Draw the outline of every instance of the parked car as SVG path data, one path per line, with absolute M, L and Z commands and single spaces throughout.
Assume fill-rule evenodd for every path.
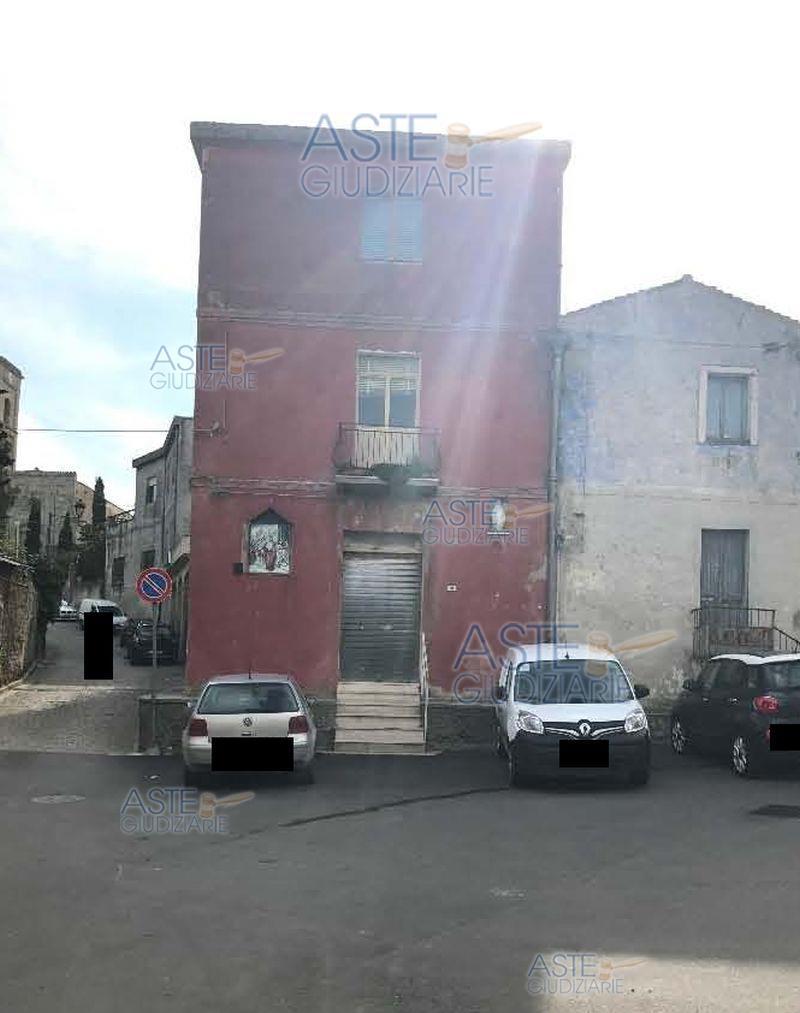
M 125 622 L 120 631 L 119 646 L 124 649 L 126 648 L 137 625 L 142 619 L 142 617 L 127 617 Z
M 276 756 L 283 754 L 289 760 L 286 766 L 277 765 L 272 769 L 291 769 L 305 783 L 313 782 L 313 764 L 316 742 L 316 729 L 308 702 L 292 678 L 286 675 L 254 673 L 218 676 L 208 681 L 191 713 L 182 737 L 185 784 L 197 785 L 219 771 L 212 771 L 212 743 L 214 739 L 231 740 L 261 739 L 270 741 Z M 263 765 L 260 770 L 242 772 L 263 772 Z
M 62 600 L 54 619 L 56 621 L 75 621 L 77 617 L 77 611 L 74 606 L 65 600 Z
M 770 655 L 726 654 L 714 657 L 703 667 L 697 679 L 687 679 L 672 712 L 670 736 L 673 751 L 681 756 L 692 747 L 722 753 L 728 757 L 732 771 L 739 777 L 755 775 L 780 762 L 800 763 L 800 751 L 774 751 L 770 747 L 775 725 L 800 724 L 800 654 Z
M 128 636 L 126 646 L 126 657 L 131 664 L 135 665 L 147 662 L 152 664 L 153 654 L 153 621 L 146 619 L 138 619 L 134 624 Z M 156 632 L 156 662 L 175 663 L 177 655 L 177 643 L 170 627 L 165 624 L 158 624 Z
M 650 736 L 647 718 L 638 699 L 649 695 L 648 687 L 632 684 L 618 659 L 609 652 L 588 646 L 542 644 L 516 647 L 504 662 L 496 692 L 495 709 L 498 753 L 507 759 L 509 783 L 515 787 L 535 775 L 555 775 L 567 771 L 574 773 L 624 774 L 631 783 L 644 784 L 650 779 Z
M 93 599 L 85 598 L 80 603 L 77 612 L 77 623 L 80 630 L 84 630 L 84 617 L 87 612 L 110 612 L 113 617 L 112 621 L 115 634 L 121 630 L 127 621 L 127 617 L 119 605 L 113 601 L 101 599 Z

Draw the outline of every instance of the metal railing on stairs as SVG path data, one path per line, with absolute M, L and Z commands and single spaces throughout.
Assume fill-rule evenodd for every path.
M 427 743 L 428 710 L 429 696 L 429 672 L 427 648 L 425 634 L 421 633 L 420 640 L 419 663 L 419 675 L 420 701 L 422 709 L 423 727 L 423 744 Z

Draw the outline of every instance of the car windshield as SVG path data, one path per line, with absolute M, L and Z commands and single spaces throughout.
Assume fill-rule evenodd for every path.
M 123 615 L 121 608 L 117 606 L 107 605 L 98 605 L 94 607 L 94 611 L 102 613 L 110 613 L 115 616 L 119 616 Z
M 240 683 L 228 685 L 220 684 L 210 686 L 204 695 L 198 708 L 198 713 L 205 714 L 274 713 L 297 712 L 300 708 L 292 688 L 287 684 Z
M 633 698 L 630 685 L 622 669 L 616 661 L 589 660 L 565 660 L 530 662 L 518 665 L 514 685 L 514 698 L 516 702 L 535 704 L 576 704 L 624 702 Z
M 771 689 L 780 690 L 789 690 L 800 689 L 800 660 L 769 663 L 764 665 L 766 680 L 766 686 Z

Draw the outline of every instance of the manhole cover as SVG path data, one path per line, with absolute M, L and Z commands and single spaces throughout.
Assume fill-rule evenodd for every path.
M 751 811 L 751 814 L 756 815 L 783 818 L 800 818 L 800 806 L 794 805 L 770 804 Z
M 64 794 L 54 794 L 52 795 L 45 795 L 33 797 L 31 801 L 35 803 L 46 804 L 56 804 L 77 802 L 85 800 L 85 796 Z

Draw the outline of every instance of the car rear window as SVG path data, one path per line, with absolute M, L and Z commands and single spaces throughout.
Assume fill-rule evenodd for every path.
M 243 684 L 221 684 L 209 686 L 198 707 L 198 713 L 205 714 L 274 713 L 294 712 L 300 709 L 297 699 L 291 687 L 285 684 L 241 683 Z
M 767 663 L 763 666 L 766 688 L 777 690 L 800 689 L 800 661 L 786 661 L 782 662 Z

